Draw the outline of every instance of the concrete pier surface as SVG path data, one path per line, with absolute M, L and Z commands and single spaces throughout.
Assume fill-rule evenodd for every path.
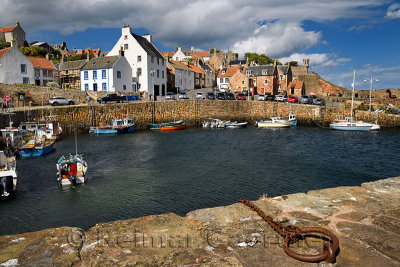
M 334 263 L 307 263 L 296 260 L 286 255 L 282 248 L 282 238 L 273 231 L 264 220 L 246 206 L 237 202 L 229 206 L 195 210 L 182 217 L 172 213 L 97 224 L 85 231 L 74 227 L 65 227 L 9 236 L 0 236 L 0 266 L 58 266 L 400 266 L 400 177 L 396 177 L 363 184 L 355 187 L 341 187 L 310 191 L 272 198 L 264 197 L 254 202 L 264 213 L 285 225 L 291 224 L 300 227 L 322 227 L 331 231 L 339 238 L 340 250 Z M 296 252 L 314 254 L 322 250 L 323 239 L 312 235 L 291 245 Z

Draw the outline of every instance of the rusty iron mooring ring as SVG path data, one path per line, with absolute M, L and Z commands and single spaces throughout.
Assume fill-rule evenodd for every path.
M 336 254 L 339 248 L 339 241 L 337 237 L 330 231 L 326 229 L 318 227 L 307 227 L 300 229 L 300 234 L 296 236 L 303 235 L 309 233 L 319 233 L 329 237 L 331 242 L 324 244 L 322 253 L 315 255 L 309 255 L 299 254 L 294 252 L 289 248 L 289 244 L 292 243 L 293 238 L 289 235 L 285 236 L 283 244 L 283 248 L 286 254 L 291 257 L 298 260 L 308 262 L 320 262 L 325 260 L 332 263 L 335 260 Z

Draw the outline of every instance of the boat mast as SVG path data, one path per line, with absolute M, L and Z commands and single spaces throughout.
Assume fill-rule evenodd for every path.
M 75 130 L 75 145 L 76 155 L 78 155 L 77 150 L 77 133 Z
M 352 97 L 351 108 L 351 112 L 350 117 L 353 122 L 353 105 L 354 101 L 355 85 L 355 67 L 354 69 L 353 77 L 352 92 Z

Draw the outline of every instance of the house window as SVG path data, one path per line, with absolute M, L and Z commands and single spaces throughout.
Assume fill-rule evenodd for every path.
M 196 85 L 200 84 L 199 83 L 199 80 L 196 80 Z
M 48 77 L 52 77 L 53 75 L 52 70 L 48 70 Z
M 68 89 L 69 88 L 69 84 L 66 84 L 66 88 Z
M 29 77 L 23 77 L 23 84 L 29 84 Z
M 165 62 L 162 58 L 162 66 L 164 66 Z
M 229 78 L 225 78 L 225 83 L 229 83 Z
M 263 83 L 268 84 L 268 80 L 264 80 L 266 81 Z
M 159 78 L 159 70 L 157 68 L 157 78 Z
M 151 63 L 154 63 L 154 57 L 152 55 L 151 59 Z
M 280 75 L 280 80 L 283 80 L 283 75 Z
M 68 74 L 68 70 L 66 70 L 66 74 Z
M 121 71 L 117 71 L 117 78 L 121 78 Z
M 143 69 L 139 68 L 137 70 L 137 76 L 141 76 L 142 74 L 142 70 Z
M 94 80 L 97 79 L 97 71 L 93 71 L 93 78 Z
M 126 91 L 126 85 L 123 85 L 123 90 Z
M 106 79 L 106 70 L 102 70 L 102 79 Z
M 85 91 L 88 91 L 89 87 L 88 84 L 85 84 Z
M 102 83 L 102 90 L 105 91 L 106 91 L 106 83 Z
M 42 70 L 43 76 L 44 77 L 48 77 L 48 71 L 44 69 Z
M 157 58 L 157 65 L 159 65 L 159 58 Z
M 35 75 L 36 77 L 40 77 L 40 70 L 36 69 L 35 70 Z
M 97 83 L 94 83 L 93 86 L 93 91 L 97 91 L 98 85 L 97 87 Z
M 223 69 L 222 74 L 225 74 L 225 70 L 224 71 Z
M 220 83 L 223 83 L 224 78 L 220 78 Z
M 26 64 L 22 64 L 20 65 L 21 69 L 21 74 L 26 74 L 27 73 L 27 69 Z
M 141 62 L 141 57 L 140 54 L 137 58 L 137 62 Z
M 141 84 L 140 83 L 137 85 L 137 89 L 140 89 L 141 88 Z
M 246 84 L 245 83 L 245 81 L 242 81 L 242 85 Z
M 124 50 L 128 50 L 128 44 L 124 44 Z
M 199 73 L 196 73 L 196 77 L 199 77 Z
M 251 75 L 251 71 L 249 70 L 247 70 L 246 73 L 246 75 Z
M 164 80 L 164 71 L 162 71 L 162 77 Z
M 179 59 L 180 58 L 176 57 L 176 61 L 179 61 Z
M 88 80 L 88 71 L 84 71 L 84 79 L 87 80 Z
M 128 38 L 127 34 L 126 36 L 125 34 L 124 39 L 127 40 Z

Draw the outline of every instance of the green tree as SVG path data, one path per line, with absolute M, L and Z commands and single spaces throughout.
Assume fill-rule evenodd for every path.
M 21 45 L 20 44 L 19 48 L 22 53 L 26 56 L 39 57 L 45 57 L 47 53 L 47 52 L 44 48 L 38 47 L 29 47 Z
M 264 54 L 258 55 L 260 54 L 250 52 L 246 52 L 248 53 L 245 53 L 245 57 L 247 58 L 248 62 L 254 62 L 259 65 L 262 65 L 273 64 L 275 60 L 271 58 Z M 277 61 L 277 65 L 282 65 L 278 60 Z
M 289 61 L 291 62 L 286 62 L 285 65 L 288 65 L 290 63 L 291 66 L 298 66 L 298 62 L 296 61 Z
M 11 46 L 10 42 L 0 41 L 0 49 L 3 49 Z

